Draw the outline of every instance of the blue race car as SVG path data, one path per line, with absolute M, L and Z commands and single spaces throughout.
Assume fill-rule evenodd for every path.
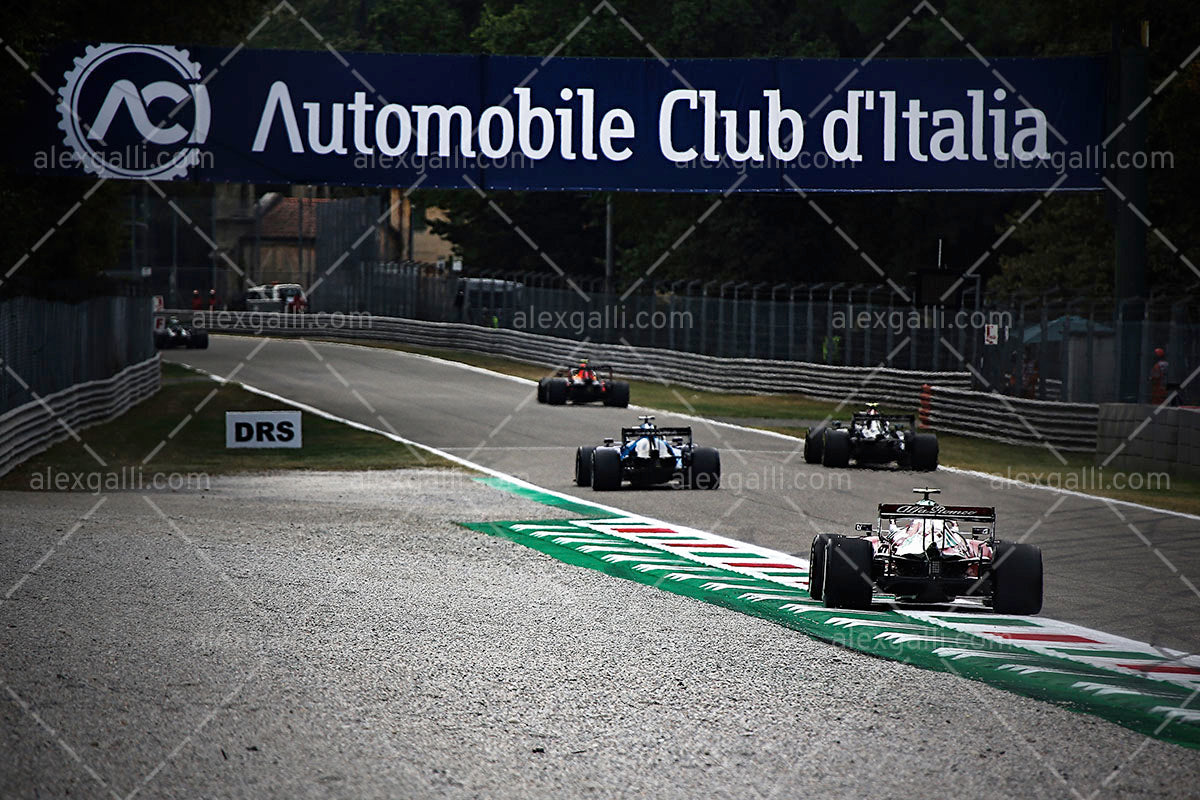
M 678 478 L 682 487 L 698 489 L 717 489 L 720 482 L 720 458 L 717 449 L 694 445 L 691 427 L 657 427 L 652 416 L 641 416 L 639 427 L 622 428 L 620 445 L 614 439 L 606 438 L 602 446 L 582 446 L 576 450 L 575 481 L 578 486 L 590 486 L 597 491 L 619 490 L 625 481 L 636 487 L 670 483 Z

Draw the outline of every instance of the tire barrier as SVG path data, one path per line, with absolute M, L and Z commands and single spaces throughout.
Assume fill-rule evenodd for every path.
M 78 383 L 54 393 L 28 402 L 0 415 L 0 477 L 20 463 L 71 436 L 71 432 L 92 425 L 107 422 L 122 414 L 131 407 L 157 392 L 161 384 L 160 357 L 156 354 L 150 358 L 127 367 L 109 378 Z

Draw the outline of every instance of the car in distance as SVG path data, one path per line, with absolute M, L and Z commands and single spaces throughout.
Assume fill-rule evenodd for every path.
M 194 328 L 181 322 L 177 317 L 169 317 L 162 329 L 154 330 L 155 349 L 169 349 L 179 347 L 183 347 L 191 349 L 208 349 L 208 332 Z
M 805 437 L 804 458 L 807 463 L 820 463 L 828 467 L 848 467 L 852 460 L 856 465 L 896 463 L 902 470 L 933 471 L 938 467 L 938 442 L 934 433 L 916 431 L 914 415 L 881 414 L 875 403 L 869 403 L 866 410 L 854 413 L 848 425 L 836 420 L 810 428 Z
M 814 538 L 810 552 L 809 596 L 830 608 L 869 609 L 874 593 L 892 594 L 899 602 L 946 603 L 961 597 L 975 597 L 1000 614 L 1031 615 L 1040 612 L 1043 599 L 1043 575 L 1041 550 L 1034 545 L 997 539 L 995 507 L 941 505 L 929 497 L 941 490 L 930 487 L 913 489 L 924 498 L 907 504 L 879 504 L 876 524 L 856 523 L 855 529 L 866 536 L 820 534 Z
M 622 428 L 620 443 L 608 437 L 601 446 L 582 446 L 577 449 L 575 467 L 575 483 L 579 486 L 590 486 L 597 491 L 618 490 L 626 482 L 635 487 L 665 484 L 678 480 L 683 487 L 695 489 L 715 489 L 719 487 L 721 470 L 719 452 L 714 448 L 698 446 L 694 443 L 691 427 L 659 427 L 654 424 L 654 416 L 639 416 L 640 424 L 636 427 Z
M 585 358 L 576 368 L 558 370 L 555 376 L 539 379 L 537 390 L 537 402 L 551 405 L 578 404 L 600 401 L 606 406 L 625 408 L 629 403 L 629 384 L 624 381 L 614 380 L 612 366 L 590 366 Z

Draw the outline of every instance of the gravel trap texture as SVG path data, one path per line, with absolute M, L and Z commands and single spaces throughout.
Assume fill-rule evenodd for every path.
M 209 491 L 111 495 L 0 493 L 0 741 L 0 795 L 21 797 L 138 795 L 148 797 L 916 797 L 1190 797 L 1200 778 L 1200 754 L 1144 737 L 1098 719 L 957 678 L 867 657 L 728 610 L 561 563 L 511 542 L 461 529 L 453 521 L 555 518 L 566 513 L 477 484 L 461 473 L 428 471 L 215 477 Z

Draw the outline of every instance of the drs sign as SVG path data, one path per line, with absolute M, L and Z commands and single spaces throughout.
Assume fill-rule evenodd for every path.
M 302 448 L 301 411 L 257 411 L 255 412 L 226 412 L 226 448 Z

